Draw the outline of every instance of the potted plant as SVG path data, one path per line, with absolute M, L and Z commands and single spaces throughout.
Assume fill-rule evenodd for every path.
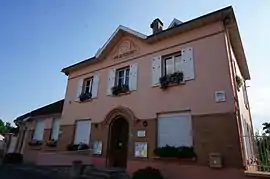
M 89 92 L 84 92 L 86 93 L 82 93 L 79 97 L 80 101 L 83 102 L 92 98 L 92 94 Z
M 183 72 L 175 72 L 175 73 L 167 75 L 165 75 L 161 77 L 160 76 L 159 82 L 160 80 L 160 87 L 165 90 L 170 84 L 180 84 L 183 80 Z
M 30 147 L 31 146 L 41 146 L 42 145 L 42 141 L 37 140 L 33 139 L 29 142 Z
M 241 86 L 242 88 L 243 82 L 242 78 L 237 75 L 236 78 L 236 80 L 237 90 L 240 91 Z
M 57 140 L 53 139 L 49 139 L 51 140 L 47 141 L 46 146 L 51 147 L 56 147 L 57 145 Z
M 129 86 L 125 84 L 123 85 L 117 85 L 113 87 L 112 87 L 111 91 L 112 89 L 112 93 L 115 97 L 116 96 L 122 93 L 126 93 L 129 92 Z

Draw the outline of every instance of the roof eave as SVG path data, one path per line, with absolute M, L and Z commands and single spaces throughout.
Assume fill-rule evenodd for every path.
M 233 50 L 239 67 L 242 75 L 245 80 L 249 80 L 251 79 L 249 70 L 245 54 L 242 42 L 236 19 L 234 15 L 234 13 L 232 13 L 230 18 L 228 22 L 224 24 L 229 34 L 230 42 L 231 40 L 231 45 Z

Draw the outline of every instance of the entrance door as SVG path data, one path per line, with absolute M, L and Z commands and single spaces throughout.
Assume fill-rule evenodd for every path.
M 113 120 L 110 126 L 109 146 L 108 154 L 109 158 L 109 165 L 113 167 L 121 167 L 125 168 L 127 165 L 128 146 L 129 130 L 129 125 L 126 119 L 122 118 L 118 118 L 114 120 Z

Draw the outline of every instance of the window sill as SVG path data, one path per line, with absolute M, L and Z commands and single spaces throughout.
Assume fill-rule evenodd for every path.
M 130 91 L 127 92 L 118 94 L 119 95 L 111 95 L 114 97 L 118 97 L 130 94 L 132 92 Z
M 246 171 L 244 172 L 246 176 L 251 177 L 259 177 L 270 178 L 270 172 L 266 172 L 254 171 Z
M 90 102 L 95 98 L 93 98 L 83 101 L 78 100 L 80 99 L 75 100 L 75 102 L 80 103 L 85 103 Z

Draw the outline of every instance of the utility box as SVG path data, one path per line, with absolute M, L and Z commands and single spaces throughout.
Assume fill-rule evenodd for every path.
M 209 164 L 210 168 L 222 168 L 223 166 L 222 157 L 220 153 L 210 153 L 209 156 Z

